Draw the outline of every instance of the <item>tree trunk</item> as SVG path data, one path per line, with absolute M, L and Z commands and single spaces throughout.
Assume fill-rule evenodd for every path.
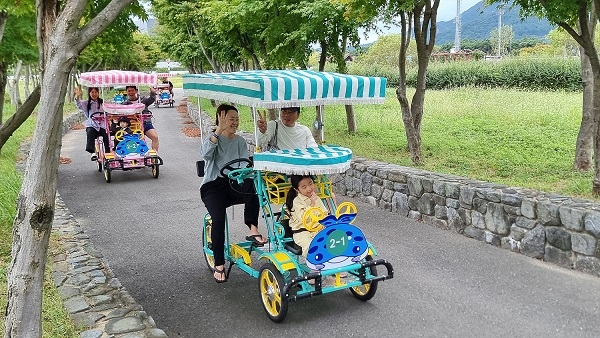
M 319 60 L 319 70 L 320 72 L 324 71 L 325 63 L 326 65 L 327 55 L 327 50 L 328 46 L 326 41 L 322 40 L 320 41 L 321 51 L 321 52 Z
M 397 96 L 401 106 L 402 118 L 404 123 L 411 160 L 415 165 L 419 165 L 423 163 L 422 153 L 421 126 L 424 107 L 424 102 L 426 87 L 426 76 L 429 60 L 435 43 L 437 12 L 440 0 L 435 0 L 431 2 L 427 1 L 419 2 L 413 7 L 412 13 L 407 16 L 405 12 L 401 17 L 402 38 L 399 61 L 400 63 L 400 85 L 397 90 Z M 406 70 L 404 64 L 406 60 L 406 52 L 410 38 L 410 34 L 409 23 L 411 19 L 417 50 L 418 67 L 416 89 L 410 105 L 406 96 Z
M 40 100 L 40 88 L 39 86 L 34 89 L 31 95 L 27 98 L 25 102 L 5 123 L 0 126 L 0 150 L 13 133 L 27 120 L 34 110 Z
M 260 64 L 260 61 L 258 57 L 255 53 L 253 53 L 251 54 L 254 66 L 253 69 L 258 70 L 262 70 L 262 68 Z
M 31 94 L 30 89 L 30 81 L 31 73 L 30 71 L 31 67 L 29 64 L 25 66 L 24 86 L 24 94 L 27 99 L 30 95 Z
M 357 125 L 354 112 L 353 107 L 352 105 L 345 105 L 346 114 L 348 130 L 349 134 L 355 134 L 357 130 Z
M 33 142 L 28 155 L 26 170 L 17 204 L 18 214 L 13 225 L 13 238 L 12 257 L 8 281 L 8 299 L 5 337 L 19 337 L 24 336 L 41 337 L 41 301 L 47 250 L 54 210 L 57 180 L 58 164 L 62 131 L 62 115 L 67 73 L 54 70 L 71 68 L 63 65 L 69 58 L 65 55 L 50 55 L 51 61 L 47 66 L 42 78 L 43 89 L 40 99 L 44 104 L 40 106 L 33 138 Z
M 324 140 L 323 141 L 322 125 L 320 128 L 322 129 L 317 129 L 313 124 L 312 133 L 314 138 L 317 144 L 321 144 Z M 316 106 L 316 114 L 315 121 L 323 121 L 323 106 Z
M 132 0 L 113 0 L 95 17 L 82 27 L 78 27 L 87 6 L 87 2 L 69 1 L 62 3 L 63 7 L 58 11 L 58 1 L 36 0 L 37 39 L 41 72 L 40 106 L 30 150 L 27 159 L 25 174 L 17 202 L 17 214 L 13 225 L 12 258 L 7 276 L 7 299 L 4 338 L 31 337 L 41 337 L 41 323 L 42 291 L 48 244 L 54 212 L 57 183 L 57 176 L 62 133 L 62 121 L 67 78 L 69 72 L 75 63 L 77 55 L 113 21 Z
M 5 91 L 7 83 L 7 76 L 8 76 L 7 72 L 8 64 L 5 62 L 0 62 L 0 99 L 0 112 L 0 127 L 2 126 L 3 122 L 3 115 L 4 103 Z
M 594 83 L 593 85 L 594 89 L 593 108 L 594 150 L 594 175 L 592 191 L 592 195 L 595 197 L 600 197 L 600 126 L 599 128 L 600 122 L 600 66 L 599 68 L 594 70 Z
M 18 60 L 15 69 L 12 86 L 11 89 L 11 104 L 16 106 L 17 110 L 22 104 L 19 85 L 20 81 L 21 72 L 22 66 L 22 60 Z
M 583 100 L 582 119 L 576 143 L 574 163 L 574 170 L 579 171 L 588 171 L 592 169 L 593 142 L 594 132 L 593 109 L 594 83 L 594 77 L 589 59 L 586 55 L 584 50 L 580 47 L 581 51 L 581 56 L 580 54 L 582 72 L 583 94 Z
M 6 23 L 8 16 L 8 12 L 5 10 L 0 10 L 0 43 L 2 40 L 4 31 Z
M 327 58 L 328 43 L 324 40 L 320 40 L 321 52 L 319 60 L 319 70 L 321 73 L 324 69 Z M 314 124 L 311 131 L 316 142 L 318 144 L 322 143 L 323 139 L 322 138 L 322 134 L 320 129 L 315 129 Z M 323 106 L 316 106 L 315 121 L 322 121 L 323 115 Z

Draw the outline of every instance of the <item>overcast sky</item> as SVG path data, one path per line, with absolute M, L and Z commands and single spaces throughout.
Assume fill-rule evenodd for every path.
M 437 17 L 437 21 L 447 21 L 452 20 L 456 17 L 457 5 L 457 0 L 441 0 L 439 5 Z M 476 4 L 482 0 L 462 0 L 461 5 L 461 13 L 469 9 Z M 376 41 L 379 36 L 375 33 L 370 31 L 368 38 L 361 36 L 361 43 L 367 43 Z M 399 33 L 399 29 L 397 28 L 384 29 L 383 35 L 394 33 Z
M 438 10 L 438 21 L 448 21 L 454 19 L 456 16 L 457 4 L 457 0 L 441 0 Z M 461 5 L 461 12 L 465 11 L 482 0 L 462 0 Z

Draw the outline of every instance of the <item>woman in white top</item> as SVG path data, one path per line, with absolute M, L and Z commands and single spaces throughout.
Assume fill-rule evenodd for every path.
M 267 111 L 262 114 L 259 110 L 259 118 L 257 122 L 257 126 L 259 130 L 258 141 L 259 145 L 267 144 L 273 137 L 277 133 L 277 149 L 284 149 L 310 148 L 318 146 L 309 128 L 297 122 L 300 112 L 300 107 L 287 107 L 281 109 L 281 116 L 280 120 L 266 121 Z

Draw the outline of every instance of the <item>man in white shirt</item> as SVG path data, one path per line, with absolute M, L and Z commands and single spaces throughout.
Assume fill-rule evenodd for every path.
M 259 145 L 267 145 L 276 133 L 276 141 L 276 145 L 278 149 L 312 148 L 318 146 L 309 128 L 297 122 L 300 112 L 300 107 L 287 107 L 281 109 L 281 115 L 280 120 L 266 121 L 267 112 L 258 112 L 259 118 L 257 122 L 257 126 L 259 130 L 258 141 Z

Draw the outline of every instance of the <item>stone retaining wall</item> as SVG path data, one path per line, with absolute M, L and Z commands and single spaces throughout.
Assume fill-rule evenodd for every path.
M 355 157 L 352 161 L 351 168 L 343 174 L 332 176 L 335 193 L 359 199 L 389 212 L 414 219 L 504 248 L 565 267 L 600 276 L 600 203 L 527 189 L 474 180 L 463 177 L 441 174 Z M 199 125 L 200 116 L 195 105 L 188 102 L 188 115 Z M 208 115 L 202 114 L 204 127 L 209 129 L 214 123 Z M 243 133 L 248 142 L 254 143 L 252 135 Z

